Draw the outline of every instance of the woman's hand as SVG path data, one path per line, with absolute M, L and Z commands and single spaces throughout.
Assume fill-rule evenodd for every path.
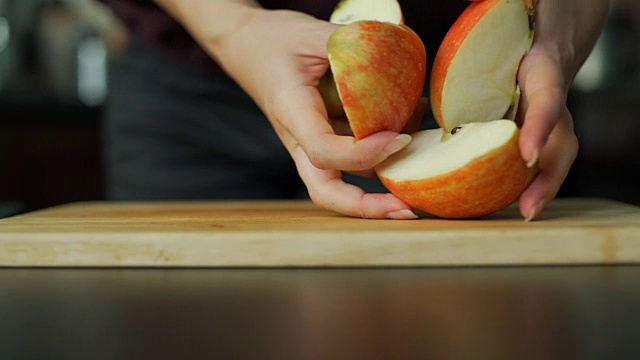
M 293 159 L 314 203 L 321 207 L 355 217 L 374 218 L 412 219 L 416 217 L 409 206 L 391 194 L 369 194 L 360 188 L 342 181 L 342 171 L 371 175 L 373 167 L 405 146 L 411 139 L 409 135 L 387 131 L 377 133 L 357 141 L 351 136 L 342 136 L 334 132 L 336 121 L 330 124 L 325 106 L 316 87 L 328 67 L 326 42 L 337 26 L 299 12 L 261 9 L 254 1 L 230 0 L 213 2 L 206 0 L 156 0 L 160 5 L 182 23 L 199 43 L 254 100 L 266 115 Z M 415 113 L 420 117 L 426 106 L 422 102 Z
M 520 197 L 520 209 L 523 216 L 528 220 L 534 219 L 556 195 L 565 179 L 578 153 L 578 141 L 573 130 L 573 119 L 566 105 L 569 91 L 577 72 L 591 51 L 603 27 L 609 12 L 609 0 L 538 0 L 536 6 L 536 32 L 532 48 L 521 64 L 518 79 L 523 94 L 520 108 L 518 121 L 523 122 L 519 145 L 523 157 L 532 165 L 540 161 L 542 170 Z

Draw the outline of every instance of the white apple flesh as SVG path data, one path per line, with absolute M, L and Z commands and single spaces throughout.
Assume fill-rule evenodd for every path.
M 388 22 L 395 24 L 400 24 L 404 23 L 403 15 L 399 4 L 397 0 L 342 0 L 336 7 L 330 17 L 330 22 L 337 24 L 344 25 L 355 22 L 365 20 L 370 20 Z
M 384 185 L 394 194 L 413 208 L 444 218 L 475 218 L 484 216 L 502 209 L 512 203 L 528 185 L 535 174 L 536 169 L 527 167 L 526 162 L 521 158 L 518 146 L 519 129 L 513 121 L 504 119 L 488 122 L 468 123 L 454 129 L 453 134 L 442 129 L 424 130 L 413 134 L 412 142 L 397 153 L 392 155 L 376 167 L 376 173 Z
M 531 47 L 533 34 L 530 24 L 530 9 L 524 0 L 486 0 L 470 5 L 474 10 L 462 14 L 446 36 L 435 58 L 431 80 L 432 108 L 439 126 L 448 131 L 455 127 L 469 122 L 488 121 L 516 116 L 513 110 L 509 115 L 510 109 L 514 109 L 518 99 L 516 77 L 521 61 Z

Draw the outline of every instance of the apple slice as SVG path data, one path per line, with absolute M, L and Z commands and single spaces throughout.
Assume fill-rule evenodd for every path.
M 375 170 L 383 183 L 392 193 L 416 209 L 444 218 L 477 218 L 496 212 L 515 202 L 539 171 L 539 164 L 529 168 L 521 156 L 518 144 L 520 131 L 515 121 L 520 94 L 517 84 L 517 73 L 520 63 L 532 44 L 534 28 L 532 0 L 485 0 L 471 3 L 455 22 L 445 37 L 435 57 L 430 85 L 431 107 L 440 129 L 428 130 L 414 134 L 410 144 L 378 165 Z
M 329 40 L 327 46 L 330 67 L 317 85 L 330 118 L 346 118 L 355 137 L 359 139 L 383 130 L 401 131 L 408 121 L 423 93 L 427 63 L 425 50 L 422 41 L 414 31 L 405 25 L 402 10 L 397 0 L 342 0 L 334 10 L 330 18 L 331 23 L 346 25 L 334 33 Z
M 434 60 L 430 86 L 430 99 L 432 111 L 439 126 L 448 131 L 462 124 L 473 122 L 488 121 L 505 118 L 510 110 L 516 109 L 516 75 L 521 61 L 531 47 L 534 30 L 532 0 L 485 0 L 471 3 L 458 18 L 445 37 Z M 508 117 L 516 116 L 513 112 Z
M 345 25 L 351 23 L 364 20 L 373 20 L 393 23 L 394 24 L 404 24 L 404 18 L 400 6 L 397 0 L 343 0 L 336 6 L 329 19 L 331 23 Z
M 521 157 L 518 145 L 519 128 L 513 121 L 505 119 L 488 122 L 468 123 L 455 128 L 450 133 L 440 129 L 425 130 L 414 133 L 411 143 L 397 153 L 392 155 L 375 168 L 378 176 L 387 189 L 409 205 L 417 209 L 442 218 L 477 218 L 499 211 L 514 202 L 535 176 L 537 169 L 527 167 L 526 163 Z
M 380 131 L 387 130 L 399 132 L 403 130 L 423 93 L 427 62 L 425 47 L 418 35 L 410 28 L 402 24 L 398 25 L 387 22 L 364 20 L 340 27 L 330 37 L 327 44 L 330 72 L 335 82 L 340 101 L 356 140 Z M 335 101 L 331 101 L 331 92 L 324 89 L 330 86 L 318 86 L 329 112 L 337 112 Z

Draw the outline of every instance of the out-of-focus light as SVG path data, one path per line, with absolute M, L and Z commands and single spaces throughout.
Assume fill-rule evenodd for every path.
M 594 49 L 577 74 L 574 80 L 573 86 L 577 89 L 583 92 L 591 92 L 596 90 L 602 86 L 604 82 L 606 74 L 606 40 L 605 36 L 601 36 L 596 43 Z
M 9 24 L 6 18 L 2 17 L 0 17 L 0 53 L 4 51 L 8 46 L 10 38 L 10 29 Z

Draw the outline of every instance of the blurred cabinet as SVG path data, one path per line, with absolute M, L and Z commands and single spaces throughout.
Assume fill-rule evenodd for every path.
M 123 26 L 100 0 L 0 0 L 0 217 L 16 211 L 27 211 L 78 200 L 96 200 L 104 198 L 100 133 L 101 107 L 108 91 L 108 61 L 123 50 L 128 35 Z

